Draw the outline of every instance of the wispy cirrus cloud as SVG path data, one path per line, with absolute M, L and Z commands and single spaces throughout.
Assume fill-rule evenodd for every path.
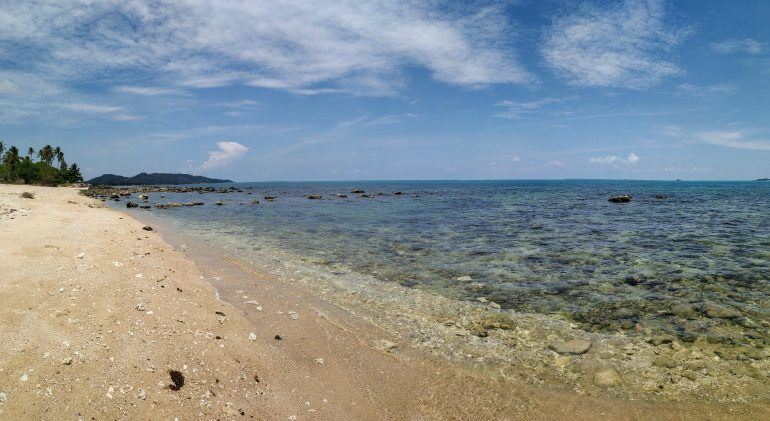
M 69 103 L 61 105 L 64 108 L 73 111 L 89 113 L 100 114 L 109 114 L 118 112 L 124 109 L 122 107 L 97 104 L 83 103 Z
M 700 132 L 695 135 L 699 141 L 715 145 L 741 149 L 754 150 L 761 150 L 766 151 L 770 150 L 770 139 L 764 139 L 750 138 L 742 131 L 710 131 L 706 132 Z
M 231 141 L 221 141 L 217 143 L 218 151 L 208 151 L 208 159 L 202 164 L 201 169 L 206 170 L 223 167 L 228 165 L 240 158 L 248 152 L 249 148 L 237 142 Z
M 119 121 L 131 121 L 140 119 L 142 117 L 125 112 L 123 107 L 107 105 L 87 103 L 65 103 L 60 105 L 61 108 L 71 111 L 80 113 L 104 115 L 108 116 L 113 119 Z
M 541 52 L 546 62 L 555 73 L 571 84 L 577 86 L 639 88 L 655 84 L 665 78 L 681 74 L 682 70 L 665 56 L 666 52 L 681 42 L 688 32 L 684 29 L 667 24 L 665 6 L 661 0 L 627 0 L 619 4 L 615 3 L 609 5 L 588 3 L 584 4 L 573 13 L 556 18 L 546 32 Z
M 712 43 L 710 45 L 711 49 L 716 52 L 722 54 L 745 53 L 755 55 L 762 54 L 765 50 L 765 43 L 749 38 L 743 39 L 729 39 L 724 41 Z
M 734 92 L 737 90 L 737 86 L 733 83 L 724 83 L 709 85 L 697 85 L 690 83 L 684 83 L 677 86 L 677 91 L 682 94 L 697 96 L 703 96 L 715 94 L 724 94 Z
M 589 159 L 590 163 L 607 165 L 616 164 L 632 165 L 637 163 L 640 161 L 640 157 L 634 153 L 629 153 L 629 155 L 624 158 L 620 156 L 613 155 L 609 155 L 601 157 L 593 157 Z
M 175 95 L 190 95 L 186 90 L 177 88 L 150 86 L 118 86 L 112 90 L 116 92 L 146 96 Z
M 566 100 L 559 98 L 545 98 L 537 100 L 521 102 L 506 100 L 496 103 L 495 106 L 503 108 L 503 111 L 494 114 L 498 117 L 513 119 L 520 119 L 538 112 L 548 105 L 558 104 L 562 104 L 566 102 Z
M 134 80 L 155 80 L 161 85 L 150 87 L 122 86 L 115 89 L 120 92 L 152 96 L 179 92 L 168 86 L 201 88 L 232 85 L 244 85 L 285 90 L 303 94 L 344 91 L 367 95 L 391 95 L 404 85 L 403 71 L 406 66 L 424 67 L 438 82 L 469 87 L 530 81 L 533 77 L 518 63 L 508 41 L 512 32 L 504 12 L 505 5 L 441 6 L 433 2 L 395 0 L 390 2 L 345 0 L 337 2 L 280 0 L 276 1 L 233 1 L 203 2 L 191 0 L 169 1 L 144 0 L 87 2 L 72 0 L 41 0 L 33 2 L 7 2 L 0 11 L 0 40 L 29 53 L 15 57 L 18 66 L 64 84 L 108 74 L 131 74 Z

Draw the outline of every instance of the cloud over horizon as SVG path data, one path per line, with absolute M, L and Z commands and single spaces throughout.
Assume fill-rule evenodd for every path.
M 700 140 L 709 144 L 734 148 L 763 151 L 770 151 L 770 139 L 747 139 L 745 133 L 741 131 L 711 131 L 707 132 L 696 133 L 696 137 Z
M 237 142 L 231 141 L 222 141 L 215 143 L 219 149 L 218 151 L 208 151 L 208 159 L 202 164 L 201 169 L 205 171 L 206 170 L 223 167 L 228 165 L 234 161 L 240 158 L 248 152 L 249 148 Z
M 593 157 L 589 159 L 589 163 L 602 164 L 619 164 L 632 165 L 637 163 L 640 161 L 640 157 L 634 153 L 630 153 L 626 158 L 614 155 L 610 155 L 602 157 Z

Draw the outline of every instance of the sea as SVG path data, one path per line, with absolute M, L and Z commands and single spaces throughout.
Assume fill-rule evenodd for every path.
M 341 271 L 474 303 L 494 303 L 503 310 L 559 316 L 590 332 L 633 331 L 643 325 L 691 341 L 702 335 L 712 341 L 731 342 L 730 332 L 752 331 L 759 346 L 770 345 L 766 322 L 770 321 L 770 182 L 714 182 L 595 180 L 498 180 L 494 181 L 379 181 L 238 183 L 209 185 L 218 189 L 234 187 L 241 191 L 220 193 L 149 193 L 149 203 L 204 201 L 203 206 L 145 210 L 125 208 L 125 201 L 109 203 L 141 217 L 149 213 L 191 238 L 222 249 L 246 261 L 270 256 L 334 274 Z M 627 194 L 633 197 L 629 203 L 611 203 L 608 197 Z

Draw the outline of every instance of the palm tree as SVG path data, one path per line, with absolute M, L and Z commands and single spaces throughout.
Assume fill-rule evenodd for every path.
M 5 150 L 5 145 L 3 141 L 0 141 L 0 157 L 2 157 Z
M 41 160 L 42 161 L 49 165 L 50 165 L 54 158 L 54 154 L 53 149 L 50 145 L 46 145 L 37 152 L 38 156 Z
M 31 158 L 34 154 L 35 156 L 35 151 L 33 147 L 29 147 L 27 152 L 27 156 Z
M 20 161 L 19 156 L 19 149 L 15 146 L 11 146 L 7 151 L 3 157 L 3 163 L 8 169 L 11 174 L 15 171 Z
M 57 146 L 53 151 L 58 162 L 60 167 L 62 167 L 62 163 L 64 163 L 64 154 L 62 150 Z M 65 168 L 66 166 L 66 162 L 65 164 Z
M 79 182 L 83 181 L 83 178 L 78 167 L 76 163 L 74 163 L 70 166 L 69 171 L 69 181 L 72 182 Z

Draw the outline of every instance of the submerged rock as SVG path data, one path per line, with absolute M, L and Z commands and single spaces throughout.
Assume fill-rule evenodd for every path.
M 308 194 L 307 199 L 316 200 L 322 199 L 322 196 L 320 195 L 309 195 Z
M 563 354 L 584 354 L 589 350 L 591 346 L 591 342 L 584 340 L 572 340 L 568 341 L 560 341 L 556 342 L 549 347 L 558 353 Z
M 621 384 L 621 378 L 617 371 L 611 368 L 607 368 L 596 372 L 593 377 L 593 382 L 596 386 L 600 387 L 605 388 L 613 387 Z
M 129 208 L 137 208 L 140 206 L 137 203 L 131 202 L 130 201 L 126 203 L 126 207 Z
M 366 192 L 362 189 L 355 189 L 351 191 L 351 193 L 356 194 L 362 194 Z
M 724 306 L 717 305 L 712 303 L 708 303 L 704 305 L 703 310 L 706 315 L 711 318 L 730 319 L 734 319 L 742 317 L 741 313 L 737 310 L 733 308 Z
M 159 209 L 164 209 L 182 207 L 182 203 L 174 202 L 170 203 L 161 203 L 155 204 L 155 207 Z

